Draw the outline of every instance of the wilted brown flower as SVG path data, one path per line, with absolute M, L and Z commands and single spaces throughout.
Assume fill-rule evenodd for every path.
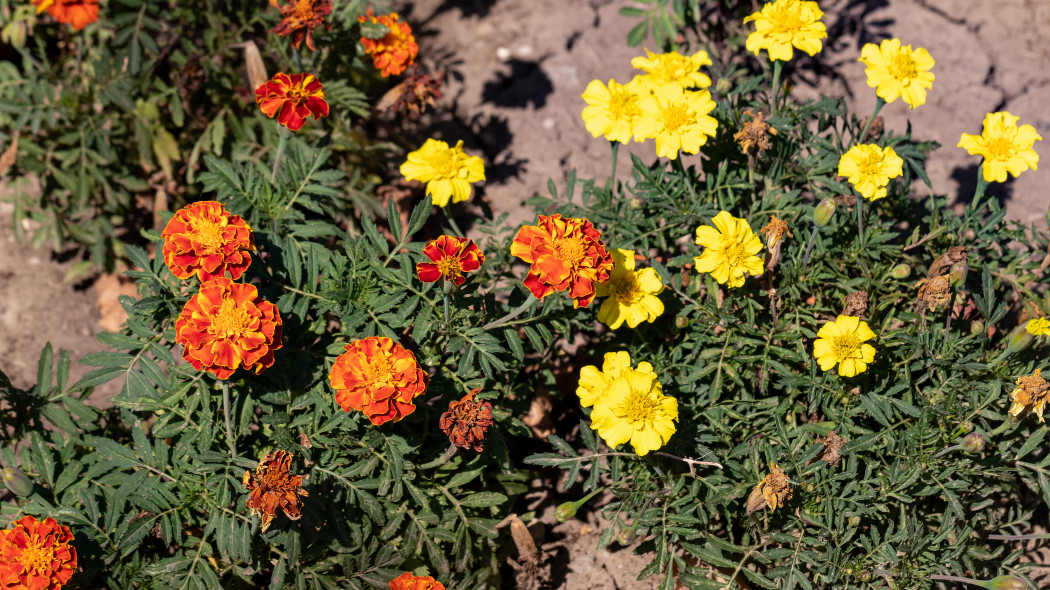
M 845 305 L 844 310 L 841 315 L 850 316 L 854 316 L 863 319 L 868 308 L 868 298 L 869 294 L 865 291 L 856 291 L 848 294 L 845 298 Z
M 778 466 L 770 462 L 770 472 L 754 489 L 749 496 L 746 503 L 746 510 L 749 515 L 768 506 L 774 510 L 781 506 L 792 497 L 792 490 L 788 477 Z
M 794 237 L 788 228 L 786 221 L 778 218 L 774 215 L 767 224 L 758 231 L 766 237 L 766 246 L 767 250 L 765 258 L 765 265 L 768 270 L 772 271 L 779 262 L 783 238 L 785 234 L 789 237 Z
M 756 157 L 770 147 L 768 135 L 777 135 L 777 130 L 764 121 L 764 116 L 762 112 L 755 113 L 749 109 L 745 109 L 743 114 L 751 116 L 751 120 L 744 123 L 740 131 L 734 134 L 734 138 L 739 144 L 742 151 L 750 157 Z
M 386 92 L 376 105 L 375 110 L 380 111 L 391 111 L 404 114 L 413 119 L 418 118 L 427 106 L 434 107 L 436 100 L 441 98 L 442 80 L 420 72 L 415 68 L 409 77 Z
M 269 454 L 258 463 L 254 476 L 250 470 L 245 472 L 242 482 L 250 493 L 247 504 L 252 514 L 259 514 L 262 524 L 261 531 L 265 532 L 270 525 L 279 507 L 290 520 L 299 520 L 301 516 L 301 503 L 300 496 L 307 498 L 308 494 L 302 487 L 303 475 L 293 475 L 289 473 L 292 455 L 285 451 L 279 450 Z
M 817 440 L 825 445 L 825 447 L 820 459 L 835 467 L 839 466 L 841 458 L 838 451 L 849 441 L 837 435 L 836 431 L 831 431 L 826 438 Z
M 282 21 L 271 31 L 280 37 L 292 35 L 292 44 L 298 51 L 304 39 L 309 50 L 315 50 L 312 35 L 314 29 L 318 26 L 323 25 L 331 32 L 331 26 L 324 18 L 332 12 L 332 5 L 331 0 L 285 0 L 289 2 L 283 6 L 278 6 L 278 0 L 270 0 L 270 4 L 281 11 Z
M 949 273 L 953 265 L 959 262 L 966 262 L 967 258 L 967 247 L 963 246 L 953 246 L 945 253 L 941 255 L 931 263 L 926 278 L 930 279 L 944 275 Z
M 876 141 L 883 135 L 884 129 L 884 119 L 880 116 L 876 116 L 871 122 L 867 132 L 864 137 L 860 141 L 860 143 L 871 143 Z M 865 125 L 868 125 L 867 121 L 865 121 Z
M 475 401 L 476 394 L 481 391 L 479 387 L 471 391 L 459 401 L 450 402 L 448 411 L 443 413 L 439 421 L 439 427 L 448 435 L 451 442 L 456 445 L 463 448 L 472 448 L 478 452 L 482 451 L 487 429 L 493 424 L 491 403 L 484 401 Z
M 929 311 L 933 311 L 940 307 L 949 303 L 951 298 L 951 281 L 949 273 L 929 279 L 929 278 L 920 280 L 915 286 L 919 288 L 917 299 L 920 310 L 924 305 Z
M 1032 376 L 1020 376 L 1015 383 L 1019 386 L 1013 390 L 1010 395 L 1013 403 L 1009 411 L 1011 415 L 1018 416 L 1027 410 L 1033 410 L 1038 417 L 1040 422 L 1044 422 L 1043 413 L 1045 405 L 1050 397 L 1050 383 L 1040 376 L 1041 369 L 1036 369 Z

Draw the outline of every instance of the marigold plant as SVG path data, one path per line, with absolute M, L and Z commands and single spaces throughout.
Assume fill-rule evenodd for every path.
M 1035 142 L 1043 139 L 1037 134 L 1033 126 L 1027 124 L 1018 126 L 1019 117 L 1004 112 L 988 113 L 985 117 L 981 136 L 963 133 L 957 147 L 962 147 L 972 155 L 979 155 L 983 157 L 982 171 L 984 180 L 988 182 L 1006 182 L 1008 173 L 1016 177 L 1029 168 L 1036 170 L 1039 158 L 1033 147 Z
M 408 154 L 406 160 L 400 167 L 400 172 L 406 179 L 419 181 L 426 184 L 426 194 L 431 195 L 434 205 L 443 207 L 452 202 L 464 202 L 470 197 L 473 183 L 485 180 L 484 162 L 480 157 L 467 155 L 464 151 L 462 140 L 451 148 L 446 142 L 428 138 L 421 148 Z
M 892 147 L 882 147 L 870 144 L 852 146 L 839 160 L 838 174 L 845 177 L 863 197 L 872 201 L 885 197 L 887 193 L 887 185 L 891 179 L 901 176 L 903 172 L 903 161 L 894 151 Z
M 485 261 L 484 255 L 473 240 L 446 235 L 442 235 L 426 244 L 423 249 L 423 254 L 431 261 L 416 263 L 416 273 L 421 281 L 431 283 L 440 280 L 448 281 L 458 286 L 463 284 L 466 279 L 463 274 L 478 270 Z
M 304 39 L 309 50 L 316 50 L 313 41 L 313 33 L 315 28 L 324 25 L 327 30 L 331 31 L 331 25 L 325 18 L 332 13 L 332 0 L 283 0 L 286 4 L 280 5 L 278 0 L 269 0 L 271 5 L 280 11 L 282 20 L 272 31 L 276 36 L 292 36 L 292 46 L 299 50 Z
M 635 79 L 639 84 L 652 88 L 657 88 L 666 85 L 673 85 L 685 90 L 693 88 L 706 89 L 711 85 L 711 78 L 699 70 L 703 67 L 713 65 L 707 51 L 700 50 L 688 56 L 682 55 L 675 51 L 659 54 L 646 50 L 646 57 L 636 57 L 631 60 L 632 66 L 645 72 L 645 76 Z
M 302 487 L 304 476 L 290 474 L 292 454 L 282 450 L 278 450 L 266 455 L 258 464 L 254 473 L 249 470 L 243 474 L 242 483 L 249 493 L 247 506 L 252 514 L 258 515 L 261 521 L 261 530 L 264 534 L 272 523 L 278 508 L 282 511 L 289 520 L 299 520 L 301 516 L 302 497 L 310 496 Z
M 562 218 L 559 213 L 552 216 L 540 215 L 537 226 L 526 225 L 521 228 L 511 245 L 510 254 L 532 265 L 523 283 L 538 300 L 556 292 L 568 291 L 575 307 L 587 307 L 594 298 L 597 285 L 608 280 L 613 267 L 613 260 L 601 239 L 601 234 L 587 219 L 573 218 Z
M 771 60 L 791 61 L 795 47 L 811 56 L 821 51 L 822 47 L 821 40 L 827 37 L 825 24 L 821 21 L 823 14 L 816 2 L 808 0 L 777 0 L 764 5 L 760 10 L 745 18 L 743 23 L 754 22 L 756 30 L 747 37 L 746 49 L 757 55 L 765 48 Z
M 416 576 L 410 572 L 406 572 L 389 582 L 389 590 L 445 590 L 445 586 L 430 576 Z
M 213 201 L 199 201 L 178 210 L 165 227 L 162 234 L 164 244 L 162 253 L 166 265 L 177 278 L 186 279 L 195 276 L 202 282 L 229 274 L 232 279 L 239 279 L 251 263 L 251 251 L 255 250 L 253 232 L 246 222 L 239 216 L 228 212 L 221 203 Z
M 588 106 L 584 107 L 582 117 L 588 132 L 594 137 L 603 136 L 610 141 L 625 143 L 629 142 L 635 134 L 635 125 L 641 115 L 639 101 L 649 94 L 649 89 L 637 77 L 624 86 L 611 79 L 607 86 L 599 80 L 592 80 L 583 92 L 582 97 Z
M 714 227 L 703 225 L 696 229 L 696 244 L 704 247 L 704 251 L 694 261 L 696 272 L 709 273 L 720 283 L 732 288 L 742 286 L 745 281 L 745 275 L 762 275 L 762 259 L 757 256 L 763 247 L 760 239 L 752 230 L 746 220 L 734 217 L 728 211 L 720 211 L 712 220 Z
M 717 107 L 708 91 L 686 91 L 676 85 L 664 85 L 653 89 L 652 94 L 638 102 L 641 113 L 634 126 L 635 140 L 655 139 L 656 151 L 659 156 L 675 160 L 678 156 L 680 151 L 687 154 L 697 154 L 710 137 L 714 137 L 718 125 L 717 120 L 708 115 Z
M 1026 324 L 1026 331 L 1031 334 L 1037 336 L 1043 336 L 1050 335 L 1050 320 L 1047 320 L 1044 316 L 1039 318 L 1031 319 Z
M 636 271 L 635 251 L 614 248 L 612 255 L 614 264 L 608 282 L 599 284 L 596 289 L 596 297 L 607 297 L 599 309 L 597 319 L 615 330 L 625 323 L 631 328 L 635 328 L 644 321 L 652 323 L 664 312 L 664 307 L 658 296 L 665 288 L 659 276 L 654 269 L 648 268 Z
M 45 11 L 59 22 L 71 25 L 74 29 L 80 30 L 99 19 L 99 0 L 32 0 L 32 4 L 36 6 L 38 14 Z
M 73 534 L 68 527 L 49 517 L 41 521 L 27 514 L 15 522 L 12 528 L 0 531 L 0 587 L 15 589 L 38 590 L 58 590 L 71 581 L 78 566 L 76 549 L 72 546 Z
M 868 43 L 862 49 L 859 60 L 866 65 L 867 85 L 876 89 L 876 95 L 891 104 L 899 97 L 913 109 L 925 104 L 927 91 L 931 88 L 935 77 L 931 70 L 935 63 L 927 50 L 921 47 L 915 50 L 909 45 L 902 45 L 900 39 L 885 39 L 878 45 Z
M 414 354 L 389 338 L 378 336 L 372 336 L 354 342 L 345 346 L 345 352 L 336 359 L 329 375 L 330 386 L 336 391 L 335 400 L 342 409 L 348 412 L 352 410 L 363 412 L 374 425 L 381 425 L 391 421 L 396 422 L 415 411 L 414 398 L 425 393 L 429 378 L 417 361 Z
M 255 89 L 256 100 L 262 112 L 271 118 L 276 117 L 279 123 L 292 131 L 297 131 L 303 127 L 307 117 L 312 116 L 316 119 L 329 116 L 329 108 L 322 85 L 314 75 L 306 73 L 288 74 L 278 72 L 269 81 Z
M 1032 375 L 1019 377 L 1016 382 L 1017 387 L 1009 394 L 1012 401 L 1009 413 L 1014 416 L 1019 416 L 1023 413 L 1030 411 L 1036 414 L 1040 423 L 1044 422 L 1043 414 L 1045 405 L 1050 399 L 1050 382 L 1041 377 L 1041 369 L 1036 368 Z
M 621 377 L 629 370 L 647 374 L 654 372 L 651 364 L 644 361 L 639 363 L 637 367 L 632 369 L 630 354 L 625 351 L 605 353 L 601 369 L 593 365 L 588 365 L 581 368 L 578 385 L 576 392 L 582 407 L 591 407 L 608 389 L 611 382 Z
M 678 419 L 678 403 L 675 398 L 663 394 L 662 386 L 654 372 L 627 368 L 618 377 L 609 380 L 605 389 L 598 394 L 591 413 L 591 427 L 613 448 L 629 442 L 638 455 L 643 456 L 664 446 L 676 431 L 675 423 Z
M 818 339 L 813 342 L 813 352 L 823 372 L 837 366 L 838 375 L 845 377 L 852 377 L 866 370 L 868 365 L 874 361 L 875 348 L 865 342 L 876 337 L 875 333 L 869 328 L 867 323 L 856 317 L 840 315 L 833 321 L 825 323 L 817 333 Z
M 374 16 L 371 9 L 367 9 L 367 14 L 359 17 L 359 22 L 369 22 L 386 26 L 390 30 L 381 37 L 374 39 L 366 37 L 361 37 L 361 42 L 367 52 L 372 58 L 375 68 L 379 70 L 382 76 L 394 76 L 402 73 L 413 64 L 419 50 L 409 24 L 399 20 L 398 13 L 391 13 L 387 15 Z

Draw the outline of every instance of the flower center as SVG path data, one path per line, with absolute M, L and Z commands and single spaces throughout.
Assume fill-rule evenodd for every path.
M 246 309 L 237 306 L 236 301 L 232 298 L 224 300 L 220 309 L 211 322 L 210 332 L 216 336 L 222 338 L 234 339 L 247 332 L 253 319 Z
M 629 303 L 636 301 L 640 294 L 636 277 L 632 274 L 616 277 L 611 280 L 608 285 L 609 292 L 614 299 L 620 302 Z
M 625 89 L 621 88 L 612 92 L 609 104 L 609 110 L 613 119 L 632 119 L 636 117 L 638 113 L 634 95 Z
M 447 256 L 437 262 L 437 266 L 441 276 L 447 279 L 461 276 L 461 269 L 458 258 Z
M 287 98 L 295 103 L 296 106 L 302 105 L 310 97 L 310 93 L 306 89 L 307 82 L 304 77 L 304 80 L 292 86 L 287 93 Z
M 723 255 L 730 267 L 742 266 L 744 260 L 748 255 L 744 248 L 744 245 L 740 241 L 727 242 L 723 249 Z
M 896 53 L 888 65 L 889 73 L 895 78 L 902 81 L 910 80 L 918 76 L 918 68 L 916 62 L 908 52 L 903 49 Z
M 22 550 L 19 560 L 23 567 L 25 573 L 33 574 L 41 576 L 47 575 L 50 570 L 52 562 L 54 558 L 54 546 L 47 544 L 37 536 L 34 535 L 25 549 Z
M 193 228 L 198 242 L 203 246 L 212 252 L 218 252 L 226 242 L 224 235 L 225 224 L 204 218 L 199 218 L 195 223 Z
M 639 425 L 639 423 L 650 422 L 655 418 L 659 405 L 659 401 L 649 391 L 638 390 L 632 388 L 631 392 L 623 402 L 618 407 L 614 409 L 615 413 L 634 425 Z
M 577 267 L 584 256 L 585 250 L 583 245 L 580 240 L 568 239 L 562 239 L 557 241 L 554 246 L 560 258 L 572 267 Z
M 695 116 L 691 109 L 684 103 L 672 103 L 662 110 L 661 115 L 661 119 L 666 132 L 677 133 L 685 132 L 681 128 L 691 124 L 695 122 Z
M 364 372 L 368 387 L 374 389 L 382 387 L 392 386 L 391 380 L 392 366 L 389 356 L 381 352 L 373 357 Z
M 801 29 L 803 25 L 798 6 L 785 6 L 780 10 L 773 14 L 770 19 L 773 25 L 773 34 L 785 34 L 793 36 L 797 34 Z
M 860 345 L 859 339 L 854 334 L 845 334 L 832 338 L 832 354 L 837 362 L 852 358 Z
M 881 173 L 883 162 L 883 154 L 877 150 L 871 150 L 862 157 L 858 163 L 858 167 L 864 175 L 876 175 Z
M 993 159 L 1006 161 L 1012 158 L 1018 150 L 1011 136 L 1000 135 L 991 139 L 987 143 L 987 147 Z
M 436 154 L 430 159 L 429 163 L 435 174 L 435 178 L 440 179 L 450 179 L 458 177 L 462 168 L 458 155 L 452 149 L 441 153 Z

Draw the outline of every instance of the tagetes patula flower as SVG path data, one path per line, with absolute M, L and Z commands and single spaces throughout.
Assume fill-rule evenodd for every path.
M 601 240 L 601 234 L 588 220 L 580 218 L 563 218 L 559 213 L 552 216 L 540 215 L 537 226 L 522 226 L 511 245 L 510 254 L 532 265 L 523 283 L 535 298 L 541 299 L 553 293 L 567 290 L 573 300 L 574 308 L 589 306 L 595 295 L 595 286 L 608 280 L 613 266 L 613 260 Z
M 400 172 L 407 180 L 416 180 L 426 184 L 426 194 L 431 195 L 434 206 L 444 207 L 451 202 L 465 202 L 471 195 L 472 183 L 485 180 L 484 162 L 480 157 L 467 155 L 463 149 L 463 142 L 459 141 L 454 147 L 450 147 L 446 142 L 428 138 L 421 148 L 408 154 L 406 160 L 400 167 Z
M 251 263 L 251 251 L 255 249 L 252 230 L 240 216 L 228 212 L 221 203 L 214 201 L 199 201 L 178 210 L 166 226 L 162 234 L 164 242 L 162 253 L 166 265 L 178 279 L 187 279 L 195 275 L 202 282 L 230 273 L 231 278 L 238 280 Z
M 292 35 L 292 44 L 298 51 L 304 39 L 309 50 L 315 50 L 312 35 L 314 28 L 323 25 L 331 32 L 331 26 L 324 17 L 331 14 L 332 10 L 331 0 L 285 0 L 286 4 L 282 6 L 278 4 L 278 0 L 269 0 L 270 4 L 281 12 L 282 20 L 271 32 L 281 37 Z
M 819 8 L 817 2 L 804 0 L 777 0 L 763 6 L 761 10 L 745 18 L 744 23 L 755 21 L 756 31 L 748 36 L 745 48 L 757 55 L 763 49 L 767 50 L 770 60 L 790 61 L 793 57 L 793 47 L 803 51 L 811 56 L 821 51 L 822 47 L 821 40 L 827 37 L 825 24 L 820 21 L 824 14 Z
M 701 50 L 689 56 L 684 56 L 674 51 L 661 54 L 654 54 L 646 48 L 646 57 L 636 57 L 631 60 L 631 65 L 635 68 L 646 72 L 647 82 L 654 88 L 670 84 L 685 89 L 695 88 L 702 89 L 708 88 L 711 84 L 711 79 L 705 74 L 699 71 L 702 66 L 709 66 L 713 63 L 706 51 Z
M 457 286 L 462 285 L 465 280 L 464 273 L 478 270 L 485 260 L 484 255 L 473 240 L 446 235 L 442 235 L 426 244 L 423 249 L 423 254 L 431 261 L 417 263 L 416 268 L 417 276 L 421 281 L 431 283 L 442 279 L 451 282 Z
M 1010 396 L 1013 402 L 1009 412 L 1012 416 L 1019 416 L 1027 410 L 1033 410 L 1040 422 L 1044 422 L 1043 414 L 1045 405 L 1050 397 L 1050 383 L 1040 376 L 1041 369 L 1036 369 L 1032 375 L 1019 377 L 1016 382 L 1017 387 L 1011 392 Z
M 344 353 L 335 360 L 329 376 L 330 385 L 336 390 L 335 400 L 344 411 L 362 411 L 375 426 L 391 421 L 396 422 L 415 411 L 414 398 L 424 393 L 428 383 L 428 376 L 417 361 L 413 353 L 387 337 L 373 336 L 346 345 Z
M 49 517 L 41 521 L 27 515 L 13 523 L 12 528 L 0 531 L 0 589 L 59 590 L 70 581 L 77 567 L 77 553 L 71 543 L 74 537 L 70 529 Z
M 981 136 L 963 133 L 957 146 L 966 149 L 970 154 L 983 156 L 983 178 L 989 182 L 1006 182 L 1008 172 L 1016 177 L 1029 168 L 1037 170 L 1038 154 L 1032 149 L 1035 141 L 1042 139 L 1031 125 L 1016 126 L 1020 118 L 1004 112 L 988 113 L 985 117 Z
M 770 461 L 770 471 L 754 489 L 749 496 L 746 503 L 746 510 L 749 515 L 768 506 L 772 511 L 783 506 L 787 500 L 791 499 L 793 493 L 789 479 L 781 468 Z
M 1050 336 L 1050 320 L 1048 320 L 1044 317 L 1033 319 L 1028 321 L 1026 325 L 1026 331 L 1035 336 Z
M 677 399 L 663 394 L 661 385 L 655 373 L 627 368 L 619 377 L 610 380 L 606 389 L 595 400 L 591 414 L 591 425 L 611 448 L 630 442 L 636 453 L 643 456 L 664 446 L 676 430 L 675 422 L 678 418 Z
M 705 225 L 697 228 L 696 244 L 705 248 L 701 255 L 694 258 L 695 270 L 701 273 L 711 273 L 715 280 L 732 288 L 743 286 L 747 274 L 755 276 L 763 273 L 763 259 L 756 255 L 764 249 L 760 238 L 753 231 L 745 219 L 733 217 L 728 211 L 721 211 L 712 220 L 715 227 Z
M 602 396 L 608 391 L 610 383 L 624 375 L 627 371 L 634 370 L 638 372 L 649 374 L 654 372 L 651 364 L 647 362 L 640 362 L 636 369 L 632 369 L 630 355 L 625 351 L 605 353 L 601 369 L 594 365 L 589 365 L 582 368 L 579 375 L 578 387 L 576 391 L 582 407 L 591 407 Z
M 613 329 L 618 329 L 625 321 L 630 328 L 634 328 L 644 321 L 652 322 L 663 313 L 664 307 L 658 296 L 665 288 L 659 276 L 653 268 L 647 268 L 635 271 L 635 251 L 615 249 L 611 252 L 614 264 L 609 281 L 596 286 L 596 297 L 607 297 L 599 309 L 597 319 Z
M 429 576 L 416 576 L 410 572 L 406 572 L 389 582 L 389 590 L 446 590 L 446 587 L 440 582 Z
M 413 63 L 419 49 L 408 23 L 401 22 L 397 13 L 391 13 L 387 15 L 374 16 L 371 9 L 367 9 L 366 14 L 358 17 L 358 21 L 362 23 L 369 21 L 385 25 L 390 31 L 379 39 L 370 39 L 363 37 L 360 40 L 366 51 L 372 57 L 374 67 L 380 70 L 380 74 L 385 77 L 402 74 Z
M 883 148 L 873 144 L 862 144 L 854 146 L 841 156 L 838 169 L 838 175 L 845 177 L 863 197 L 873 201 L 885 197 L 887 193 L 887 186 L 890 179 L 901 176 L 903 172 L 903 161 L 890 146 Z
M 76 30 L 80 30 L 98 19 L 99 9 L 99 0 L 32 0 L 32 4 L 37 8 L 37 15 L 45 11 L 60 23 L 69 24 Z
M 303 475 L 291 475 L 290 470 L 292 454 L 282 450 L 278 450 L 267 455 L 258 463 L 254 474 L 247 470 L 242 477 L 242 484 L 250 493 L 246 504 L 252 514 L 259 515 L 261 522 L 261 532 L 265 533 L 271 524 L 278 509 L 282 510 L 289 520 L 299 520 L 301 516 L 302 497 L 309 497 L 308 491 L 302 489 Z
M 306 118 L 312 115 L 316 119 L 328 116 L 329 108 L 322 86 L 315 76 L 305 73 L 293 74 L 277 73 L 267 82 L 256 88 L 256 99 L 261 111 L 271 118 L 277 117 L 278 122 L 292 131 L 297 131 L 305 124 Z
M 899 39 L 888 39 L 882 41 L 880 45 L 869 43 L 863 47 L 859 60 L 867 66 L 865 71 L 869 87 L 876 88 L 876 94 L 888 103 L 893 102 L 900 96 L 911 108 L 916 108 L 925 103 L 927 90 L 931 89 L 935 76 L 929 71 L 936 64 L 926 49 L 919 48 L 913 51 L 911 45 L 902 46 Z
M 581 97 L 589 104 L 583 109 L 582 116 L 587 130 L 595 138 L 603 134 L 609 141 L 627 143 L 632 139 L 636 122 L 641 115 L 641 110 L 638 104 L 642 97 L 649 95 L 649 89 L 637 77 L 624 86 L 611 79 L 607 87 L 599 80 L 591 80 Z
M 680 150 L 688 154 L 697 154 L 708 139 L 717 133 L 717 121 L 708 114 L 715 109 L 716 104 L 712 99 L 709 91 L 686 91 L 674 84 L 653 88 L 653 94 L 644 98 L 639 103 L 642 113 L 635 125 L 635 141 L 655 138 L 657 155 L 675 160 Z
M 875 333 L 869 328 L 867 323 L 856 317 L 840 315 L 835 320 L 824 324 L 817 333 L 818 338 L 813 344 L 813 353 L 822 371 L 827 371 L 836 366 L 839 376 L 852 377 L 866 370 L 868 364 L 874 361 L 875 348 L 865 342 L 876 337 Z

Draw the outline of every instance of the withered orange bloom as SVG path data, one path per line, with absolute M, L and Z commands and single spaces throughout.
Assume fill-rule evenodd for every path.
M 178 279 L 186 279 L 196 275 L 201 282 L 224 275 L 228 271 L 233 279 L 239 279 L 251 263 L 250 251 L 254 250 L 253 232 L 246 222 L 239 216 L 228 212 L 221 203 L 214 201 L 199 201 L 180 209 L 167 224 L 162 234 L 164 241 L 162 252 L 166 265 Z
M 210 372 L 220 379 L 227 379 L 240 367 L 259 373 L 274 364 L 274 352 L 282 346 L 282 322 L 276 305 L 261 299 L 254 285 L 234 282 L 227 277 L 218 277 L 202 283 L 199 292 L 188 301 L 176 322 L 176 342 L 184 346 L 183 356 L 194 368 Z
M 309 50 L 315 50 L 312 37 L 313 30 L 318 26 L 323 25 L 331 32 L 331 25 L 324 18 L 332 12 L 331 0 L 285 0 L 289 2 L 283 6 L 278 6 L 278 0 L 269 0 L 272 6 L 279 9 L 283 20 L 271 31 L 275 34 L 282 37 L 292 35 L 292 44 L 298 51 L 304 39 Z
M 363 15 L 357 19 L 362 23 L 369 21 L 385 25 L 390 31 L 381 38 L 375 39 L 361 38 L 361 42 L 368 54 L 372 57 L 374 65 L 384 77 L 401 74 L 413 63 L 419 48 L 408 24 L 400 21 L 397 13 L 392 13 L 388 15 L 374 16 L 371 9 L 367 9 L 367 16 Z
M 478 388 L 471 391 L 460 400 L 450 402 L 448 410 L 442 414 L 439 420 L 439 427 L 449 438 L 452 443 L 462 448 L 471 448 L 481 453 L 488 428 L 493 424 L 491 403 L 487 401 L 476 401 L 475 396 L 482 390 Z
M 413 399 L 423 393 L 427 387 L 428 377 L 418 363 L 413 353 L 389 338 L 378 336 L 372 336 L 346 345 L 345 352 L 336 359 L 329 376 L 331 386 L 336 390 L 335 401 L 346 411 L 356 410 L 364 413 L 374 425 L 380 425 L 389 421 L 397 422 L 415 410 Z
M 99 0 L 32 0 L 32 4 L 36 6 L 38 14 L 46 10 L 48 14 L 61 23 L 70 24 L 74 29 L 79 30 L 98 19 L 99 9 Z
M 70 581 L 77 567 L 77 552 L 70 543 L 74 538 L 69 528 L 49 517 L 42 521 L 27 515 L 13 523 L 13 528 L 0 531 L 0 589 L 58 590 Z
M 389 590 L 445 590 L 445 586 L 440 582 L 429 576 L 416 576 L 409 572 L 405 572 L 400 576 L 389 582 Z
M 464 273 L 478 270 L 485 260 L 484 255 L 473 240 L 446 235 L 442 235 L 424 245 L 423 252 L 432 262 L 417 263 L 416 268 L 417 275 L 421 281 L 431 283 L 442 279 L 453 282 L 457 287 L 465 281 Z
M 290 131 L 297 131 L 303 126 L 307 117 L 311 115 L 316 119 L 328 116 L 329 108 L 321 83 L 311 74 L 306 73 L 294 74 L 277 73 L 267 82 L 256 88 L 256 99 L 262 112 L 271 118 L 276 116 L 279 123 L 286 126 Z
M 531 264 L 531 268 L 523 283 L 536 298 L 540 299 L 555 292 L 568 290 L 576 308 L 588 306 L 595 296 L 595 284 L 608 281 L 614 264 L 612 257 L 600 239 L 602 234 L 588 220 L 579 218 L 562 218 L 559 213 L 552 216 L 539 215 L 538 226 L 523 226 L 512 243 L 510 253 Z
M 299 520 L 301 516 L 302 497 L 309 497 L 308 491 L 301 489 L 304 475 L 290 475 L 291 453 L 281 450 L 266 455 L 258 464 L 254 475 L 251 471 L 246 471 L 241 481 L 250 494 L 246 505 L 252 514 L 259 514 L 261 521 L 261 531 L 266 533 L 279 507 L 290 520 Z

